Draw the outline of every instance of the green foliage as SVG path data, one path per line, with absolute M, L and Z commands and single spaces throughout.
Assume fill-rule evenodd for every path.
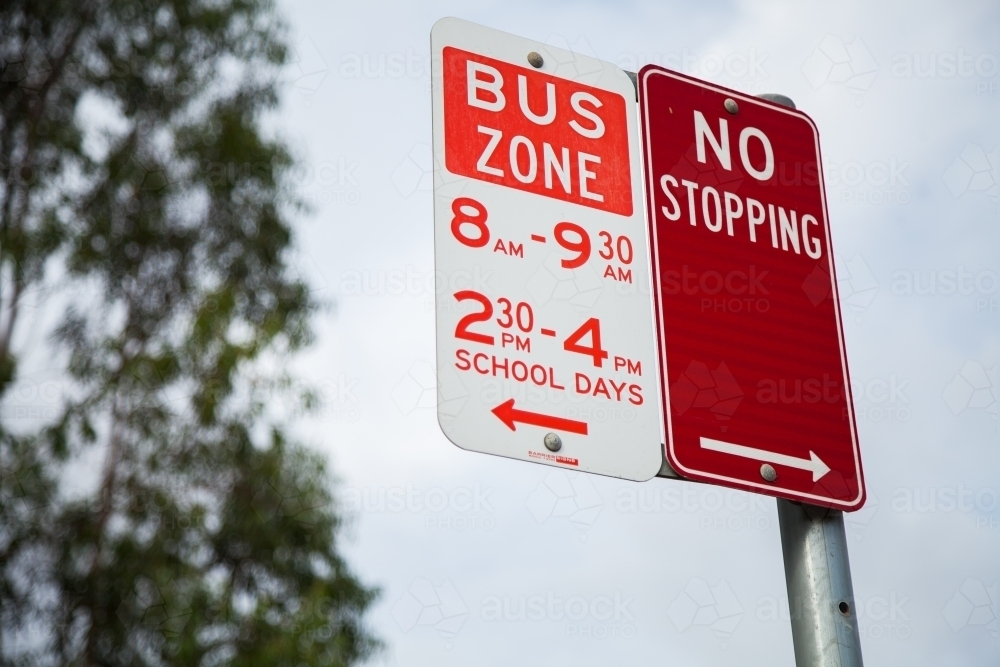
M 378 648 L 362 619 L 375 594 L 352 575 L 336 551 L 339 522 L 322 461 L 289 439 L 267 413 L 276 389 L 293 385 L 288 378 L 261 379 L 253 374 L 265 359 L 275 364 L 310 341 L 309 319 L 315 308 L 306 286 L 289 272 L 290 214 L 301 205 L 285 182 L 292 160 L 282 143 L 263 134 L 261 118 L 278 103 L 274 78 L 286 55 L 281 24 L 266 0 L 13 0 L 0 6 L 0 398 L 4 403 L 17 380 L 17 334 L 25 301 L 53 285 L 44 304 L 63 313 L 50 338 L 52 359 L 65 367 L 63 402 L 57 418 L 31 431 L 0 423 L 0 664 L 159 665 L 348 665 Z M 89 451 L 103 458 L 98 487 L 89 497 L 67 497 L 61 486 Z

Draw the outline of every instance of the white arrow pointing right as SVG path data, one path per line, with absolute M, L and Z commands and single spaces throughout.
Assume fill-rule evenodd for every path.
M 770 463 L 774 463 L 812 472 L 814 483 L 828 473 L 830 469 L 813 451 L 809 451 L 809 460 L 726 442 L 700 437 L 701 448 Z

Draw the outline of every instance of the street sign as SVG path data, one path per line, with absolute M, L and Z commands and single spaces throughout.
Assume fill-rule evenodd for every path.
M 653 267 L 653 281 L 668 463 L 683 477 L 845 510 L 860 509 L 865 493 L 852 403 L 816 127 L 806 114 L 654 66 L 643 67 L 638 78 Z
M 661 468 L 662 450 L 649 281 L 644 202 L 641 187 L 635 88 L 625 72 L 612 64 L 457 19 L 445 17 L 432 29 L 435 236 L 438 398 L 438 419 L 445 436 L 464 449 L 635 480 L 649 480 Z

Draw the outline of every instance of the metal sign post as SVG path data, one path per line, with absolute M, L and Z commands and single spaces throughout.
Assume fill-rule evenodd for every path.
M 842 511 L 777 499 L 777 504 L 796 667 L 861 667 L 863 663 Z
M 777 499 L 777 506 L 796 667 L 862 667 L 863 663 L 843 517 L 840 511 Z M 761 97 L 775 103 L 795 108 L 793 101 L 784 95 L 762 95 Z

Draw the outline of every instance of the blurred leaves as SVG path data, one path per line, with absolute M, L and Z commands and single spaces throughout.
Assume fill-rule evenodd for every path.
M 351 665 L 378 648 L 362 619 L 375 594 L 352 575 L 336 551 L 339 521 L 322 460 L 294 442 L 268 410 L 276 391 L 295 388 L 284 374 L 266 382 L 255 368 L 284 368 L 286 357 L 312 340 L 308 321 L 316 305 L 288 265 L 292 239 L 288 216 L 301 206 L 286 179 L 293 162 L 283 144 L 262 131 L 262 118 L 278 104 L 275 77 L 286 56 L 282 24 L 266 0 L 147 1 L 101 0 L 13 1 L 0 9 L 0 402 L 17 380 L 18 358 L 14 346 L 27 295 L 47 294 L 45 306 L 63 313 L 49 340 L 53 363 L 64 363 L 68 389 L 57 417 L 33 432 L 0 427 L 0 664 L 147 665 Z M 98 452 L 100 485 L 87 497 L 71 497 L 61 491 L 69 476 L 94 473 L 88 451 Z

